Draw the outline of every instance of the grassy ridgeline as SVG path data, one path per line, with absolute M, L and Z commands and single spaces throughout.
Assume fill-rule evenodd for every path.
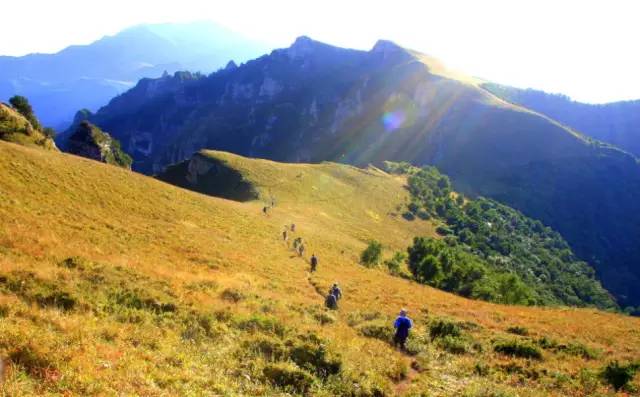
M 225 395 L 281 395 L 286 392 L 319 395 L 414 395 L 432 389 L 443 395 L 481 396 L 487 390 L 513 396 L 606 394 L 611 388 L 597 376 L 614 359 L 623 365 L 640 355 L 639 319 L 589 309 L 547 308 L 500 305 L 464 298 L 359 265 L 359 254 L 370 239 L 377 239 L 392 252 L 406 248 L 416 235 L 436 236 L 431 222 L 407 222 L 397 210 L 409 199 L 404 178 L 342 165 L 287 165 L 212 152 L 250 180 L 264 196 L 275 197 L 276 205 L 267 215 L 262 214 L 263 200 L 241 203 L 200 195 L 121 169 L 77 157 L 0 142 L 0 355 L 8 360 L 10 368 L 3 392 L 12 395 L 70 394 L 75 395 L 200 395 L 210 393 Z M 309 278 L 307 262 L 294 255 L 281 240 L 282 226 L 292 223 L 320 259 L 318 271 Z M 400 353 L 389 345 L 390 324 L 402 306 L 407 307 L 416 324 L 408 344 L 412 357 Z M 344 293 L 338 312 L 325 312 L 320 294 L 338 280 Z M 527 360 L 498 347 L 508 342 L 514 346 L 538 346 L 542 360 Z M 430 330 L 446 320 L 460 331 L 431 340 Z M 526 336 L 509 333 L 514 327 L 527 328 Z M 560 346 L 584 346 L 580 349 L 567 349 Z

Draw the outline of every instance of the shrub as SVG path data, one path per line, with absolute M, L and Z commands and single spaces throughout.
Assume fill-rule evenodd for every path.
M 243 342 L 243 348 L 244 350 L 257 353 L 270 361 L 276 361 L 283 360 L 288 354 L 288 350 L 284 343 L 280 339 L 265 337 L 257 337 L 259 338 Z
M 565 346 L 563 344 L 560 350 L 570 355 L 576 356 L 580 356 L 585 359 L 594 359 L 599 358 L 600 352 L 594 349 L 584 345 L 580 343 L 570 343 Z
M 411 221 L 415 220 L 415 215 L 409 211 L 407 211 L 403 213 L 402 216 L 405 220 Z
M 618 360 L 611 362 L 603 369 L 601 374 L 604 380 L 617 391 L 627 386 L 628 384 L 633 378 L 636 372 L 639 368 L 640 364 L 634 364 L 620 365 Z
M 365 323 L 357 327 L 358 332 L 362 335 L 366 337 L 378 339 L 383 341 L 390 342 L 393 336 L 393 331 L 391 327 L 387 324 L 379 323 Z
M 335 317 L 331 314 L 324 311 L 316 313 L 313 314 L 314 318 L 322 325 L 330 324 L 335 322 L 336 321 Z
M 518 335 L 523 336 L 527 336 L 529 333 L 527 328 L 525 327 L 517 326 L 514 326 L 507 328 L 507 332 Z
M 53 292 L 45 294 L 38 293 L 34 296 L 35 300 L 40 306 L 44 308 L 49 307 L 55 307 L 61 309 L 65 311 L 69 311 L 73 309 L 77 302 L 73 296 L 67 292 L 61 291 L 53 291 Z
M 284 325 L 281 324 L 276 318 L 255 314 L 248 318 L 237 320 L 236 325 L 238 329 L 251 332 L 259 331 L 265 333 L 277 335 L 283 337 L 287 331 Z
M 426 344 L 424 338 L 420 336 L 416 336 L 415 334 L 410 334 L 410 335 L 406 342 L 405 347 L 405 353 L 411 356 L 415 356 L 425 351 L 426 349 Z
M 245 294 L 240 291 L 236 289 L 228 288 L 223 291 L 221 295 L 222 299 L 236 303 L 246 298 Z
M 479 376 L 484 377 L 488 375 L 489 375 L 490 370 L 489 366 L 485 363 L 481 362 L 477 362 L 474 367 L 474 373 Z
M 432 341 L 437 338 L 443 338 L 447 336 L 455 337 L 459 337 L 461 334 L 461 330 L 459 325 L 453 322 L 441 319 L 431 322 L 429 329 L 429 333 Z
M 393 275 L 399 275 L 402 264 L 406 261 L 407 255 L 403 252 L 395 252 L 392 258 L 384 262 L 389 271 Z
M 353 311 L 348 314 L 347 321 L 348 325 L 352 327 L 365 322 L 383 318 L 382 317 L 382 313 L 376 311 L 374 312 L 369 312 Z
M 223 332 L 220 328 L 219 324 L 214 320 L 212 316 L 197 313 L 193 313 L 183 320 L 184 328 L 181 335 L 184 340 L 199 341 L 203 339 L 211 339 L 220 336 Z
M 373 240 L 369 242 L 369 243 L 366 249 L 362 252 L 360 260 L 363 265 L 370 267 L 377 266 L 380 262 L 382 254 L 382 246 L 380 242 Z
M 74 269 L 83 270 L 88 267 L 89 267 L 90 263 L 85 259 L 81 257 L 75 256 L 74 257 L 70 257 L 65 259 L 58 264 L 59 266 L 64 267 L 71 269 Z
M 300 367 L 307 370 L 324 379 L 331 375 L 334 375 L 339 373 L 343 364 L 340 359 L 336 357 L 330 357 L 324 344 L 304 343 L 303 344 L 295 346 L 290 350 L 289 358 Z
M 46 377 L 46 373 L 55 369 L 55 365 L 49 360 L 48 355 L 40 351 L 35 346 L 28 344 L 16 348 L 8 354 L 8 359 L 15 365 L 23 368 L 31 376 L 42 378 Z
M 494 347 L 494 351 L 502 354 L 525 358 L 529 358 L 538 360 L 542 360 L 542 354 L 540 350 L 535 346 L 528 343 L 523 343 L 519 341 L 514 340 L 508 341 L 498 342 Z
M 453 354 L 464 354 L 469 351 L 468 344 L 462 338 L 449 335 L 447 335 L 439 339 L 438 343 L 440 347 L 444 350 L 449 352 Z
M 436 228 L 436 233 L 437 233 L 442 236 L 446 236 L 454 234 L 453 233 L 453 231 L 447 226 L 441 225 Z
M 285 363 L 268 364 L 263 370 L 264 377 L 271 383 L 288 391 L 299 393 L 306 393 L 313 384 L 315 379 L 307 372 L 293 365 Z

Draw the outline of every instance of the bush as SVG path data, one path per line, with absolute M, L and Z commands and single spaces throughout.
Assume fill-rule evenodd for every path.
M 366 249 L 362 252 L 360 260 L 363 265 L 370 267 L 377 266 L 380 262 L 382 254 L 382 246 L 380 242 L 373 240 L 369 242 L 369 243 Z
M 409 211 L 407 211 L 403 213 L 402 216 L 405 220 L 411 221 L 415 220 L 415 215 Z
M 245 294 L 240 291 L 236 289 L 228 288 L 223 291 L 221 295 L 222 299 L 235 303 L 237 303 L 245 299 L 246 298 Z
M 517 357 L 534 359 L 538 360 L 542 360 L 542 354 L 540 350 L 535 346 L 527 343 L 523 343 L 518 341 L 512 340 L 514 341 L 508 341 L 498 342 L 494 347 L 494 351 L 505 355 L 509 355 Z
M 90 263 L 86 259 L 76 256 L 72 257 L 70 257 L 65 259 L 59 263 L 59 266 L 71 269 L 83 270 L 89 267 Z
M 248 318 L 237 320 L 236 323 L 237 328 L 241 330 L 252 332 L 260 331 L 264 333 L 277 335 L 281 337 L 286 334 L 287 330 L 277 319 L 256 314 Z
M 529 333 L 527 328 L 519 326 L 515 326 L 507 328 L 507 332 L 518 335 L 523 336 L 527 336 Z
M 183 320 L 184 325 L 184 329 L 181 335 L 184 340 L 199 341 L 206 339 L 211 339 L 216 338 L 224 332 L 220 328 L 219 324 L 214 320 L 212 316 L 197 313 L 193 313 Z
M 69 311 L 73 309 L 77 302 L 73 296 L 67 292 L 61 291 L 54 291 L 47 294 L 43 294 L 37 293 L 34 297 L 39 306 L 44 308 L 49 307 L 55 307 L 65 311 Z
M 446 236 L 454 234 L 453 233 L 453 232 L 449 227 L 442 225 L 441 225 L 436 228 L 436 233 L 437 233 L 442 236 Z
M 300 367 L 307 370 L 321 378 L 326 379 L 328 376 L 337 374 L 341 371 L 342 363 L 340 359 L 336 357 L 330 357 L 324 344 L 309 343 L 305 343 L 293 347 L 290 351 L 289 358 Z
M 281 340 L 273 338 L 264 337 L 260 337 L 255 339 L 243 342 L 243 350 L 257 353 L 270 361 L 277 361 L 282 360 L 288 356 L 288 349 Z
M 49 355 L 38 350 L 34 345 L 26 344 L 27 345 L 20 346 L 9 352 L 8 357 L 9 361 L 15 365 L 23 368 L 30 376 L 41 378 L 45 378 L 47 372 L 55 370 L 55 366 L 49 359 Z
M 618 360 L 611 362 L 603 369 L 601 374 L 604 380 L 617 391 L 627 386 L 630 381 L 632 380 L 640 366 L 640 364 L 634 364 L 620 365 Z
M 287 391 L 291 391 L 297 393 L 305 393 L 310 389 L 314 382 L 314 378 L 307 372 L 293 365 L 285 363 L 269 364 L 263 370 L 263 374 L 268 381 L 274 385 L 282 388 Z
M 462 338 L 454 336 L 448 335 L 439 339 L 438 344 L 441 348 L 453 354 L 464 354 L 469 351 L 468 344 Z
M 330 324 L 335 322 L 336 320 L 334 316 L 329 313 L 323 311 L 318 313 L 314 313 L 314 318 L 322 325 Z
M 357 327 L 358 332 L 362 335 L 366 337 L 378 339 L 387 342 L 391 341 L 394 333 L 392 329 L 388 324 L 378 323 L 366 323 Z
M 395 252 L 392 258 L 384 262 L 384 263 L 388 269 L 389 273 L 393 275 L 399 275 L 402 264 L 406 261 L 407 255 L 403 252 Z
M 459 337 L 461 334 L 461 329 L 459 325 L 453 322 L 445 320 L 440 319 L 435 321 L 430 324 L 429 331 L 430 336 L 432 341 L 437 338 L 443 338 L 448 336 L 455 337 Z

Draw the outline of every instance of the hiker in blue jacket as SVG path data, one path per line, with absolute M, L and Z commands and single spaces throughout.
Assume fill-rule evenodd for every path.
M 411 319 L 407 317 L 407 310 L 403 308 L 400 312 L 399 316 L 394 323 L 394 327 L 396 330 L 394 337 L 394 345 L 397 346 L 399 345 L 402 350 L 405 350 L 405 344 L 409 334 L 409 330 L 412 328 L 413 324 Z

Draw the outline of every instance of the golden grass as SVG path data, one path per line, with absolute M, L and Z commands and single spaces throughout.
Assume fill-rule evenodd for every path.
M 612 359 L 629 360 L 640 358 L 640 319 L 586 309 L 510 307 L 469 300 L 386 274 L 383 269 L 367 269 L 358 264 L 358 257 L 368 239 L 377 239 L 387 247 L 386 254 L 406 248 L 414 235 L 433 235 L 433 226 L 429 222 L 403 220 L 398 209 L 408 198 L 402 181 L 375 169 L 363 170 L 336 164 L 286 165 L 214 152 L 209 154 L 224 160 L 258 186 L 264 197 L 275 196 L 277 204 L 266 217 L 262 212 L 263 201 L 240 203 L 197 194 L 121 169 L 72 156 L 0 143 L 0 276 L 24 270 L 76 294 L 83 305 L 69 311 L 41 307 L 13 293 L 0 293 L 0 308 L 8 308 L 5 318 L 0 318 L 0 355 L 30 350 L 47 364 L 35 362 L 31 373 L 22 365 L 11 365 L 3 391 L 5 395 L 272 395 L 282 393 L 260 378 L 265 360 L 242 348 L 258 334 L 241 330 L 236 324 L 254 314 L 272 318 L 290 329 L 288 335 L 314 334 L 328 341 L 328 349 L 342 356 L 344 376 L 365 389 L 373 384 L 389 394 L 426 395 L 487 395 L 483 390 L 501 390 L 523 396 L 614 394 L 599 383 L 592 385 L 578 376 L 583 367 L 595 371 Z M 468 332 L 484 351 L 454 356 L 430 344 L 414 359 L 399 353 L 387 343 L 359 335 L 353 319 L 378 311 L 379 322 L 389 323 L 400 307 L 407 307 L 416 323 L 415 335 L 425 334 L 429 318 L 444 317 L 476 323 L 479 327 Z M 543 336 L 563 342 L 579 342 L 603 352 L 594 360 L 544 350 L 542 363 L 501 357 L 491 351 L 492 338 L 514 338 L 505 329 L 517 325 L 526 327 L 534 339 Z M 95 307 L 108 301 L 106 291 L 119 286 L 137 287 L 161 301 L 168 300 L 178 305 L 178 313 L 155 315 L 139 310 L 112 313 Z M 319 271 L 309 277 L 307 263 L 287 248 L 280 237 L 283 226 L 293 222 L 308 245 L 307 256 L 313 251 L 320 257 Z M 321 294 L 334 281 L 340 282 L 345 296 L 333 323 L 321 325 L 317 319 L 323 311 Z M 184 340 L 185 322 L 196 316 L 214 316 L 212 335 L 198 341 Z M 75 255 L 95 263 L 96 272 L 106 280 L 88 289 L 87 272 L 58 266 L 59 261 Z M 397 379 L 413 360 L 420 362 L 423 372 L 409 371 L 410 383 Z M 499 369 L 513 364 L 540 374 L 537 378 Z M 245 298 L 236 303 L 222 297 L 225 290 L 240 291 Z M 473 370 L 478 362 L 492 368 L 488 375 L 478 376 Z M 328 388 L 316 384 L 314 395 L 332 395 Z

